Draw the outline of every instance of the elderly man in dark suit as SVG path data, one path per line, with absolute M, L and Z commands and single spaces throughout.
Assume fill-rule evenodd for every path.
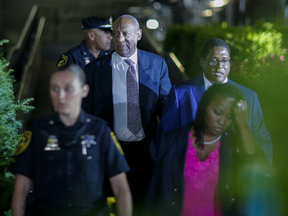
M 115 133 L 120 142 L 131 170 L 127 175 L 137 213 L 137 204 L 141 204 L 144 200 L 150 177 L 154 164 L 149 151 L 149 146 L 151 142 L 156 136 L 157 120 L 157 116 L 160 117 L 166 99 L 171 87 L 171 83 L 168 74 L 168 68 L 163 58 L 151 53 L 137 49 L 137 42 L 141 39 L 142 33 L 137 20 L 133 16 L 127 15 L 123 15 L 116 20 L 113 25 L 113 39 L 115 51 L 111 54 L 93 61 L 84 68 L 87 78 L 87 83 L 91 90 L 87 97 L 83 102 L 83 107 L 85 111 L 104 119 Z
M 248 106 L 250 111 L 249 116 L 249 126 L 252 131 L 255 141 L 262 149 L 270 163 L 272 163 L 272 143 L 270 135 L 266 128 L 263 117 L 263 115 L 259 101 L 256 93 L 251 90 L 240 85 L 228 79 L 228 77 L 230 70 L 230 48 L 226 42 L 217 38 L 213 38 L 205 44 L 202 51 L 201 64 L 203 68 L 203 74 L 192 79 L 183 82 L 172 87 L 163 110 L 161 120 L 158 127 L 158 131 L 156 149 L 159 149 L 160 142 L 162 133 L 181 126 L 184 126 L 191 122 L 195 119 L 196 113 L 200 99 L 205 91 L 214 83 L 224 83 L 228 82 L 233 83 L 241 89 L 245 95 Z

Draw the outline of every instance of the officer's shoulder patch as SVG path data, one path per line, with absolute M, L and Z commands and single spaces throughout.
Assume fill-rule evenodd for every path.
M 18 155 L 24 151 L 29 145 L 31 141 L 32 135 L 32 131 L 28 131 L 26 130 L 23 135 L 20 142 L 19 143 L 16 148 L 15 156 Z
M 68 56 L 64 55 L 63 54 L 57 65 L 57 68 L 63 66 L 67 63 L 68 59 Z
M 110 135 L 113 141 L 113 142 L 121 154 L 124 155 L 124 153 L 120 144 L 118 141 L 118 140 L 115 135 L 114 132 L 111 132 Z

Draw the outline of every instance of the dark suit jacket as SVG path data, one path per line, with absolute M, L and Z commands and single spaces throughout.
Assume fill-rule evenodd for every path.
M 235 145 L 234 141 L 238 139 L 239 134 L 228 131 L 222 134 L 219 155 L 219 182 L 218 186 L 222 215 L 225 216 L 237 215 L 241 216 L 268 215 L 277 215 L 276 202 L 270 199 L 276 196 L 271 173 L 271 167 L 266 159 L 260 149 L 256 148 L 256 153 L 253 155 L 246 154 L 242 145 Z M 192 124 L 187 125 L 164 133 L 161 148 L 160 148 L 148 190 L 146 202 L 146 212 L 145 216 L 179 216 L 181 211 L 184 191 L 185 191 L 184 176 L 185 163 L 188 140 L 188 135 L 191 128 Z
M 168 131 L 181 126 L 184 126 L 191 122 L 195 119 L 197 108 L 198 110 L 198 104 L 205 90 L 203 74 L 192 79 L 182 82 L 172 87 L 163 110 L 161 120 L 158 127 L 158 132 L 156 144 L 156 149 L 159 149 L 159 146 L 163 132 Z M 251 129 L 256 143 L 261 147 L 265 154 L 269 162 L 272 163 L 272 143 L 270 135 L 265 125 L 262 110 L 256 93 L 249 89 L 229 80 L 229 82 L 234 84 L 240 88 L 243 92 L 248 105 L 250 110 L 249 119 L 249 125 Z
M 171 87 L 171 83 L 169 78 L 167 65 L 163 58 L 151 53 L 144 51 L 138 49 L 138 66 L 139 88 L 139 96 L 142 122 L 146 138 L 150 141 L 156 136 L 157 120 L 157 116 L 161 116 L 163 107 Z M 111 54 L 109 54 L 93 61 L 84 68 L 86 75 L 87 83 L 90 87 L 90 91 L 87 97 L 83 101 L 83 109 L 87 112 L 99 117 L 107 121 L 112 130 L 114 129 L 113 125 L 114 121 L 112 89 L 112 79 Z

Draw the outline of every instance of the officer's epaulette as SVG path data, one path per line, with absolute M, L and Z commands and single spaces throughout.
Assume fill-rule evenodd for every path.
M 107 125 L 109 124 L 104 120 L 103 119 L 96 116 L 91 115 L 86 113 L 86 123 L 88 119 L 89 123 L 90 122 L 94 122 L 92 121 L 97 122 Z M 88 118 L 89 119 L 91 120 L 89 122 Z

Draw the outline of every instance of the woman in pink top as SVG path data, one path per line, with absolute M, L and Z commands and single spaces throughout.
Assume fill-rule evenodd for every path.
M 248 200 L 253 203 L 256 200 L 262 203 L 262 197 L 252 198 L 250 195 L 245 198 L 245 191 L 251 189 L 247 186 L 241 187 L 241 193 L 235 193 L 242 184 L 250 183 L 246 175 L 241 176 L 237 176 L 237 184 L 235 181 L 235 174 L 240 170 L 238 165 L 254 159 L 258 151 L 248 124 L 248 115 L 247 104 L 240 89 L 233 84 L 228 83 L 226 84 L 215 84 L 206 91 L 200 101 L 195 121 L 189 125 L 173 130 L 168 133 L 164 134 L 148 192 L 146 205 L 147 215 L 168 216 L 204 216 L 239 215 L 253 215 L 251 205 L 245 204 Z M 235 127 L 238 128 L 235 136 Z

